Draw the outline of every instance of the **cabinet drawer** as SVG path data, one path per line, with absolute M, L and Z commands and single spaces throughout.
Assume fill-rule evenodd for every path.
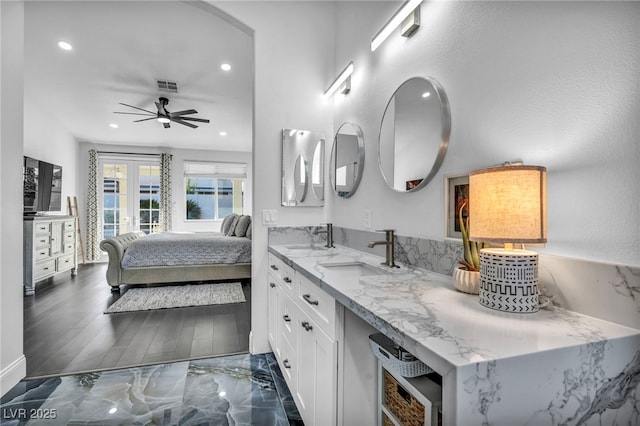
M 296 352 L 290 344 L 284 339 L 281 346 L 281 358 L 278 360 L 280 365 L 281 370 L 289 388 L 294 390 L 296 386 L 297 372 L 297 359 Z
M 57 260 L 57 267 L 56 269 L 58 272 L 63 271 L 70 269 L 74 267 L 74 263 L 73 258 L 74 254 L 67 254 L 69 255 L 60 256 Z
M 34 228 L 35 234 L 46 234 L 50 233 L 50 229 L 51 223 L 35 223 Z
M 310 318 L 316 322 L 331 339 L 335 339 L 335 328 L 336 304 L 335 299 L 316 285 L 300 274 L 297 275 L 299 285 L 298 304 L 304 312 L 308 314 Z
M 66 231 L 74 231 L 74 221 L 67 221 L 65 222 L 64 223 L 63 229 L 66 233 Z
M 269 256 L 269 272 L 275 277 L 279 279 L 281 285 L 286 293 L 287 293 L 293 297 L 295 295 L 294 288 L 294 270 L 274 255 L 270 253 Z
M 34 278 L 36 279 L 50 275 L 56 272 L 55 268 L 56 266 L 56 259 L 44 260 L 46 261 L 37 262 L 34 267 Z
M 63 238 L 64 243 L 71 242 L 75 240 L 75 233 L 72 229 L 72 231 L 65 231 Z
M 75 245 L 73 241 L 69 242 L 66 242 L 63 247 L 63 252 L 66 253 L 71 253 L 75 251 Z
M 279 306 L 279 316 L 277 319 L 279 326 L 279 332 L 283 339 L 287 340 L 287 341 L 293 349 L 297 347 L 297 331 L 295 325 L 297 324 L 299 313 L 298 309 L 293 300 L 288 296 L 282 293 L 281 296 L 278 300 Z
M 48 258 L 50 255 L 50 250 L 48 246 L 44 246 L 46 247 L 36 248 L 34 252 L 34 258 L 36 261 Z
M 38 235 L 34 237 L 34 246 L 37 248 L 44 248 L 49 247 L 50 243 L 51 240 L 49 235 Z

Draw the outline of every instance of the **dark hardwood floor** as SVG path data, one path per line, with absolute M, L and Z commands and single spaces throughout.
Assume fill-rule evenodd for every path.
M 38 283 L 35 296 L 25 296 L 24 301 L 24 350 L 27 360 L 27 377 L 67 374 L 205 357 L 248 352 L 250 324 L 250 283 L 242 283 L 247 303 L 168 309 L 128 313 L 104 314 L 104 310 L 128 289 L 123 287 L 120 294 L 112 294 L 105 278 L 106 264 L 79 266 L 77 277 L 72 277 L 67 273 Z

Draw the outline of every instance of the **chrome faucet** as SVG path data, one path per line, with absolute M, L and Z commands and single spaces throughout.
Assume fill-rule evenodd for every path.
M 385 230 L 376 230 L 376 232 L 385 232 L 386 236 L 386 241 L 373 241 L 368 244 L 368 248 L 372 248 L 378 245 L 386 245 L 386 261 L 381 264 L 391 267 L 400 267 L 395 264 L 394 232 L 394 230 L 387 229 Z
M 330 248 L 334 248 L 333 233 L 333 227 L 332 223 L 327 223 L 326 225 L 326 229 L 324 230 L 316 229 L 313 234 L 317 234 L 326 233 L 327 237 L 325 247 Z

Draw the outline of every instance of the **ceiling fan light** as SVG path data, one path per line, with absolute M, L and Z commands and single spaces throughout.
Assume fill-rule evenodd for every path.
M 170 123 L 170 119 L 166 117 L 159 117 L 158 116 L 157 121 L 164 124 L 166 123 Z

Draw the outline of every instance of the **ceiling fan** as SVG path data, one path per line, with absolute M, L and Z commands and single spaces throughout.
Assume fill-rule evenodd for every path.
M 169 103 L 169 99 L 165 97 L 160 97 L 156 104 L 157 112 L 150 111 L 145 109 L 123 103 L 118 104 L 146 112 L 146 114 L 131 112 L 113 112 L 119 114 L 150 116 L 133 122 L 139 122 L 156 119 L 159 122 L 163 124 L 164 128 L 170 128 L 170 122 L 178 123 L 193 128 L 197 128 L 198 126 L 189 122 L 190 121 L 207 123 L 211 120 L 192 117 L 185 117 L 185 115 L 197 114 L 197 110 L 191 109 L 175 112 L 170 112 L 166 109 L 166 105 Z

